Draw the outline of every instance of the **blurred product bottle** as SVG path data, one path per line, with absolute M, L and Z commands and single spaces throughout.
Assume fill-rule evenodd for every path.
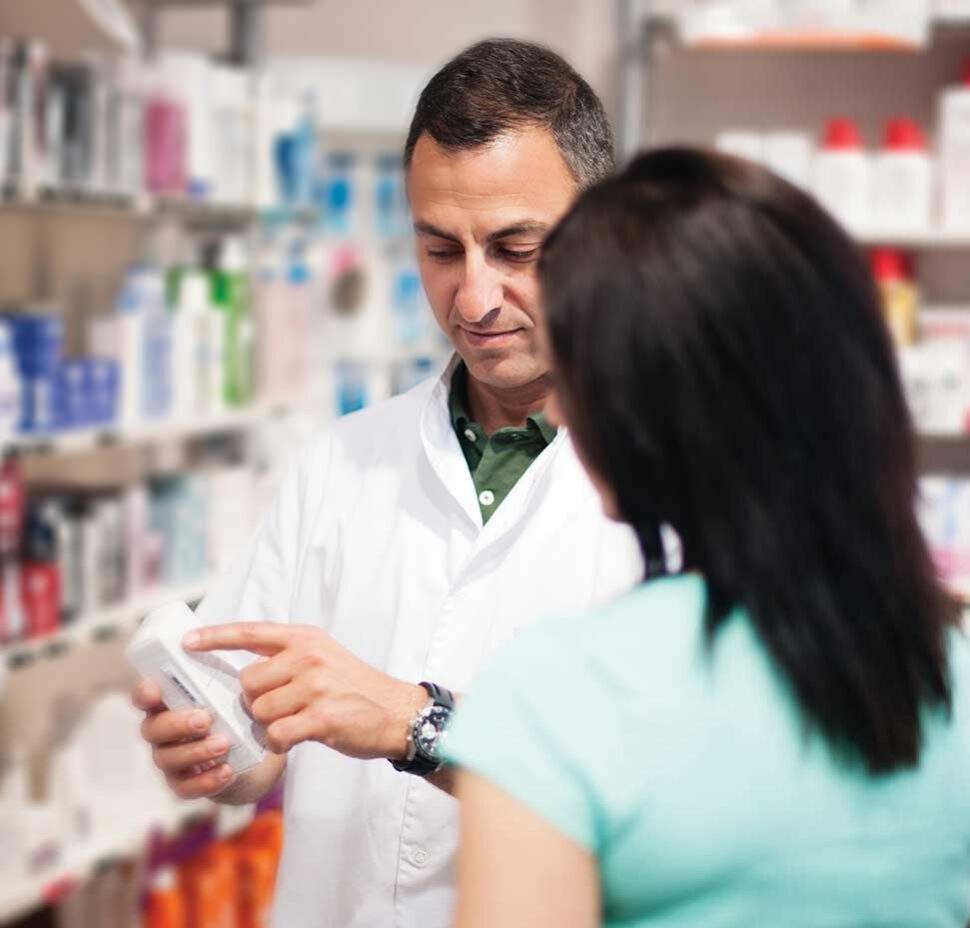
M 277 813 L 263 813 L 235 840 L 237 850 L 239 881 L 238 916 L 238 928 L 269 928 L 282 842 L 282 823 Z
M 284 311 L 283 316 L 284 359 L 282 385 L 284 394 L 291 399 L 298 399 L 305 388 L 307 375 L 312 295 L 312 274 L 302 241 L 295 241 L 289 250 L 286 274 Z
M 718 133 L 715 139 L 715 148 L 722 153 L 751 161 L 758 164 L 766 163 L 765 137 L 762 133 L 740 129 L 731 129 Z
M 970 228 L 970 58 L 964 64 L 961 83 L 944 91 L 940 100 L 938 133 L 941 180 L 941 209 L 943 225 L 953 228 Z
M 334 375 L 336 379 L 336 415 L 341 416 L 358 411 L 366 407 L 369 401 L 367 366 L 362 362 L 345 359 L 337 362 L 334 368 Z
M 141 61 L 133 56 L 127 56 L 115 61 L 114 77 L 109 114 L 109 141 L 107 154 L 108 162 L 107 172 L 109 189 L 131 196 L 138 196 L 144 192 L 146 185 L 145 171 L 146 165 L 145 145 L 146 141 L 145 118 L 144 68 Z
M 224 370 L 223 395 L 227 406 L 238 407 L 251 403 L 254 393 L 254 341 L 255 335 L 252 314 L 250 285 L 244 246 L 239 238 L 232 237 L 224 239 L 217 269 L 211 273 L 212 302 L 223 315 L 225 321 Z
M 63 322 L 55 310 L 44 308 L 36 312 L 20 312 L 8 315 L 6 320 L 13 330 L 13 341 L 21 387 L 21 411 L 20 430 L 26 432 L 44 432 L 55 428 L 57 418 L 56 399 L 57 377 L 63 354 Z
M 184 52 L 166 52 L 163 60 L 169 86 L 177 88 L 178 98 L 183 102 L 185 125 L 185 176 L 184 193 L 195 201 L 211 199 L 216 185 L 217 167 L 215 134 L 218 130 L 213 109 L 213 67 L 203 55 Z
M 347 238 L 359 232 L 355 218 L 356 203 L 358 196 L 355 173 L 356 160 L 352 153 L 345 152 L 333 152 L 326 157 L 326 167 L 321 199 L 323 210 L 325 228 L 328 234 L 338 238 Z
M 413 264 L 405 260 L 398 268 L 393 277 L 393 291 L 391 299 L 395 338 L 397 347 L 406 351 L 419 345 L 425 340 L 427 333 L 428 313 L 419 274 Z
M 250 75 L 245 69 L 224 65 L 213 65 L 208 69 L 211 81 L 210 94 L 211 107 L 210 116 L 213 131 L 210 135 L 214 144 L 212 159 L 216 169 L 213 175 L 213 199 L 221 203 L 248 204 L 253 202 L 252 183 L 254 176 L 253 152 L 254 146 L 254 109 L 250 95 Z
M 195 928 L 237 928 L 237 902 L 238 894 L 237 851 L 231 843 L 219 841 L 208 846 L 180 867 L 180 879 L 186 904 L 187 924 Z
M 287 287 L 283 256 L 284 246 L 276 237 L 275 230 L 267 229 L 260 250 L 260 255 L 255 284 L 255 299 L 258 335 L 257 342 L 257 371 L 260 396 L 275 401 L 285 393 L 287 340 L 291 337 L 287 331 Z
M 51 634 L 60 627 L 63 603 L 61 575 L 58 557 L 56 528 L 41 507 L 34 505 L 28 511 L 24 536 L 22 572 L 22 597 L 29 638 Z
M 376 160 L 375 193 L 375 206 L 376 228 L 378 236 L 385 239 L 405 239 L 410 235 L 408 206 L 404 185 L 404 178 L 401 157 L 398 153 L 385 153 L 378 156 Z
M 899 117 L 890 121 L 886 127 L 883 147 L 873 159 L 870 216 L 872 224 L 881 228 L 916 230 L 928 228 L 931 222 L 933 183 L 933 165 L 923 131 L 915 121 Z
M 47 47 L 41 42 L 33 39 L 18 39 L 14 44 L 12 56 L 12 81 L 15 110 L 12 116 L 9 173 L 23 195 L 34 196 L 41 187 L 51 184 L 53 177 L 50 153 L 47 149 L 48 132 L 47 119 L 47 97 L 49 90 L 49 55 Z
M 831 120 L 826 127 L 823 144 L 815 160 L 814 192 L 820 203 L 840 222 L 850 230 L 864 229 L 869 223 L 869 204 L 871 180 L 871 164 L 856 123 L 850 119 L 840 118 Z
M 0 36 L 0 184 L 6 185 L 11 179 L 14 165 L 13 148 L 16 136 L 15 125 L 18 110 L 17 101 L 17 75 L 14 57 L 14 40 L 8 36 Z
M 914 344 L 917 336 L 919 294 L 907 256 L 898 250 L 889 248 L 878 248 L 873 251 L 871 257 L 872 269 L 881 295 L 886 321 L 896 346 L 901 347 Z
M 19 563 L 24 518 L 25 502 L 24 485 L 19 461 L 15 455 L 8 455 L 0 465 L 0 638 L 6 644 L 22 641 L 28 632 L 26 615 L 22 607 L 21 586 L 21 575 Z
M 169 271 L 170 295 L 169 303 L 172 314 L 173 407 L 175 415 L 182 421 L 201 418 L 212 413 L 216 405 L 215 398 L 209 395 L 214 378 L 210 367 L 218 360 L 217 347 L 221 353 L 221 341 L 218 337 L 221 319 L 212 309 L 210 301 L 210 284 L 204 273 L 194 268 L 180 268 Z
M 815 153 L 812 137 L 807 133 L 792 131 L 779 131 L 766 134 L 764 142 L 765 165 L 787 180 L 804 190 L 810 190 Z
M 8 322 L 0 320 L 0 447 L 4 446 L 18 431 L 22 413 L 22 393 L 21 380 L 17 370 L 11 326 Z
M 188 122 L 187 113 L 176 82 L 165 67 L 158 67 L 152 70 L 149 80 L 152 86 L 145 103 L 145 175 L 149 192 L 154 194 L 180 196 L 187 191 Z
M 184 898 L 177 880 L 177 875 L 173 868 L 165 867 L 156 874 L 146 898 L 144 922 L 144 928 L 201 928 L 201 923 L 188 922 Z
M 61 591 L 61 607 L 60 624 L 67 625 L 74 621 L 80 613 L 80 574 L 81 560 L 79 526 L 75 520 L 70 517 L 70 500 L 66 497 L 57 496 L 44 499 L 40 505 L 43 519 L 52 527 L 57 560 Z
M 129 268 L 116 299 L 115 309 L 117 330 L 117 359 L 120 369 L 120 419 L 123 426 L 135 425 L 145 419 L 158 418 L 170 413 L 172 404 L 172 344 L 171 321 L 165 305 L 165 284 L 161 273 L 152 263 L 142 262 Z

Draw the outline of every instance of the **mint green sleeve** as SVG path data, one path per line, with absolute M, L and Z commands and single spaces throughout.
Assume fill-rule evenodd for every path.
M 531 629 L 502 650 L 478 677 L 456 711 L 445 742 L 446 761 L 481 776 L 536 813 L 577 844 L 595 853 L 599 846 L 601 829 L 594 790 L 580 757 L 574 749 L 582 734 L 583 719 L 577 712 L 574 675 L 577 669 L 552 636 L 531 634 Z

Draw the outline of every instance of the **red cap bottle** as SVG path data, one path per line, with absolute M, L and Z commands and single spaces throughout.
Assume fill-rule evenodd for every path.
M 841 117 L 830 120 L 826 125 L 823 147 L 830 150 L 858 150 L 864 147 L 862 136 L 856 122 L 847 118 Z
M 914 151 L 925 152 L 927 145 L 925 137 L 921 128 L 913 119 L 898 117 L 889 121 L 886 126 L 884 138 L 884 144 L 886 148 L 895 151 Z
M 894 281 L 912 279 L 912 270 L 907 256 L 897 249 L 889 248 L 877 248 L 872 250 L 870 258 L 873 274 L 877 281 Z

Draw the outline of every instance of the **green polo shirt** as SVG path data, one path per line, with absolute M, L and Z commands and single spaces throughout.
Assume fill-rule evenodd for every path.
M 557 431 L 540 412 L 529 416 L 523 428 L 505 427 L 488 436 L 480 425 L 472 419 L 468 411 L 468 373 L 465 364 L 459 364 L 453 375 L 449 403 L 451 420 L 474 483 L 484 525 L 529 467 L 556 436 Z

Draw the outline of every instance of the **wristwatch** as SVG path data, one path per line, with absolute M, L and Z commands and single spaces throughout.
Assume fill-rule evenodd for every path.
M 408 752 L 404 761 L 390 761 L 396 770 L 424 777 L 436 772 L 442 765 L 441 750 L 447 726 L 455 705 L 454 696 L 450 691 L 433 683 L 421 682 L 420 686 L 424 688 L 429 696 L 429 703 L 417 713 L 411 723 L 408 739 Z

